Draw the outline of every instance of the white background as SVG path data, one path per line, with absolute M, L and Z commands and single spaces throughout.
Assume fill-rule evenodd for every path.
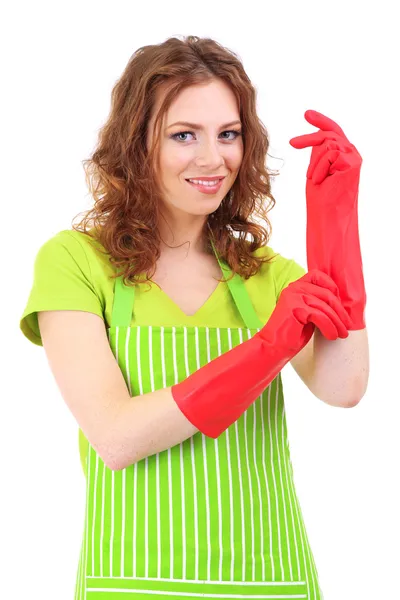
M 281 169 L 272 189 L 278 205 L 269 214 L 274 229 L 270 244 L 274 250 L 306 266 L 305 237 L 305 176 L 312 149 L 296 150 L 289 145 L 289 138 L 316 130 L 303 119 L 306 109 L 315 109 L 337 121 L 363 158 L 359 198 L 360 235 L 368 300 L 366 314 L 370 348 L 371 367 L 368 391 L 354 409 L 331 408 L 313 396 L 288 364 L 283 373 L 289 435 L 296 486 L 326 600 L 371 600 L 400 597 L 398 581 L 399 551 L 399 392 L 398 251 L 399 229 L 399 39 L 394 2 L 247 1 L 237 6 L 230 2 L 168 2 L 159 4 L 115 1 L 103 2 L 14 2 L 3 16 L 1 51 L 3 91 L 1 97 L 1 182 L 3 275 L 2 280 L 3 349 L 1 387 L 1 551 L 1 595 L 8 600 L 37 597 L 43 600 L 72 600 L 84 516 L 84 478 L 79 460 L 77 424 L 62 399 L 48 366 L 43 348 L 30 344 L 18 327 L 33 282 L 33 260 L 40 246 L 57 232 L 71 227 L 73 216 L 90 207 L 81 161 L 88 157 L 109 111 L 111 90 L 134 51 L 140 46 L 160 43 L 172 35 L 210 36 L 238 54 L 258 92 L 258 112 L 270 135 L 268 167 Z

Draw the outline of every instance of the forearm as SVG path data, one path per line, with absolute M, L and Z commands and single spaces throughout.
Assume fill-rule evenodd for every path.
M 293 306 L 297 307 L 304 294 L 294 292 L 304 284 L 301 280 L 289 290 L 282 293 L 280 301 L 266 324 L 257 334 L 210 361 L 179 383 L 164 389 L 131 398 L 126 398 L 116 404 L 117 408 L 107 426 L 107 439 L 103 446 L 101 455 L 107 457 L 106 464 L 114 470 L 120 470 L 146 457 L 165 450 L 187 439 L 199 431 L 209 437 L 216 438 L 232 424 L 260 395 L 285 365 L 310 339 L 313 331 L 310 320 L 315 309 L 305 304 L 299 320 L 293 314 Z
M 178 444 L 192 436 L 198 431 L 179 409 L 173 398 L 170 387 L 139 396 L 132 397 L 121 403 L 113 425 L 110 429 L 106 452 L 108 466 L 114 470 L 121 470 L 135 463 L 144 458 L 165 450 Z
M 102 455 L 107 457 L 107 463 L 113 470 L 120 470 L 146 457 L 165 450 L 178 444 L 192 436 L 200 430 L 206 435 L 215 438 L 240 416 L 268 385 L 295 352 L 291 349 L 285 351 L 278 342 L 267 341 L 258 334 L 208 363 L 177 385 L 139 396 L 132 397 L 119 403 L 112 423 L 108 424 L 107 443 L 103 448 Z M 303 344 L 301 336 L 294 343 Z M 299 323 L 295 320 L 295 326 L 299 328 Z
M 309 272 L 316 269 L 328 274 L 336 283 L 341 301 L 351 320 L 351 326 L 347 328 L 352 331 L 364 330 L 366 326 L 364 312 L 367 298 L 364 284 L 363 269 L 358 226 L 358 197 L 362 158 L 356 147 L 350 142 L 341 128 L 335 121 L 317 111 L 307 110 L 304 116 L 309 123 L 319 128 L 318 132 L 295 137 L 290 140 L 290 144 L 295 148 L 313 147 L 306 179 L 306 194 L 307 226 L 306 230 L 307 264 Z
M 312 381 L 310 388 L 316 396 L 328 404 L 340 407 L 354 407 L 364 395 L 367 388 L 369 373 L 369 352 L 367 328 L 361 330 L 349 331 L 349 335 L 346 339 L 329 340 L 324 337 L 319 330 L 315 329 L 314 335 Z
M 316 268 L 326 273 L 334 280 L 338 287 L 341 301 L 353 323 L 351 330 L 363 330 L 366 326 L 364 312 L 366 301 L 366 295 L 359 235 L 357 211 L 353 210 L 344 218 L 335 220 L 334 215 L 312 212 L 309 208 L 307 227 L 307 264 L 309 270 Z

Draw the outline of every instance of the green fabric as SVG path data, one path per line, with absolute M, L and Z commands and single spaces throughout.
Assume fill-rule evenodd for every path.
M 106 327 L 110 327 L 114 295 L 114 280 L 109 278 L 116 271 L 106 256 L 98 250 L 105 250 L 96 242 L 83 233 L 72 230 L 62 230 L 43 244 L 38 250 L 34 263 L 33 282 L 30 294 L 20 321 L 20 329 L 27 339 L 37 345 L 42 346 L 37 317 L 37 311 L 54 310 L 77 310 L 95 313 L 103 319 Z M 210 297 L 194 316 L 186 316 L 170 298 L 156 285 L 152 285 L 150 292 L 146 283 L 135 287 L 135 308 L 131 325 L 152 326 L 224 327 L 241 328 L 243 322 L 226 283 L 221 282 Z M 275 306 L 281 292 L 288 284 L 304 275 L 306 270 L 294 260 L 278 255 L 269 263 L 264 263 L 256 275 L 247 280 L 244 284 L 258 317 L 263 324 L 267 321 Z M 81 461 L 84 471 L 87 449 L 87 440 L 79 428 L 79 448 Z M 269 245 L 256 251 L 255 256 L 272 256 L 276 253 Z
M 281 378 L 280 373 L 238 420 L 215 440 L 199 432 L 171 448 L 143 459 L 119 471 L 111 471 L 89 443 L 87 462 L 85 522 L 75 590 L 75 600 L 115 600 L 122 597 L 143 599 L 167 597 L 176 600 L 211 597 L 223 600 L 238 598 L 261 598 L 323 600 L 317 573 L 293 479 Z M 256 315 L 242 281 L 238 294 L 232 295 L 244 320 L 239 328 L 219 328 L 175 326 L 131 326 L 131 315 L 135 308 L 136 296 L 133 289 L 127 287 L 116 283 L 111 325 L 107 332 L 110 346 L 133 398 L 179 382 L 211 360 L 254 335 L 257 330 L 249 328 Z
M 111 322 L 114 282 L 108 277 L 115 272 L 107 257 L 91 246 L 92 240 L 82 233 L 71 230 L 63 230 L 44 243 L 38 251 L 34 263 L 33 284 L 20 323 L 21 330 L 30 341 L 38 345 L 42 345 L 37 319 L 37 312 L 47 310 L 80 310 L 95 313 L 104 319 L 107 327 Z M 232 303 L 226 283 L 220 283 L 214 293 L 195 315 L 187 316 L 155 285 L 147 292 L 147 285 L 137 286 L 135 298 L 135 313 L 131 325 L 170 325 L 240 327 L 242 322 L 236 308 Z M 296 262 L 278 255 L 272 263 L 264 264 L 256 275 L 246 281 L 245 285 L 257 314 L 263 323 L 267 321 L 275 305 L 280 293 L 288 284 L 304 275 L 306 270 Z M 258 250 L 255 255 L 260 256 L 276 254 L 271 247 L 267 246 Z

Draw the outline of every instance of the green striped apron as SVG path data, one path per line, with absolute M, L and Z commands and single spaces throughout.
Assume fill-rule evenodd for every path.
M 323 598 L 294 483 L 287 431 L 281 375 L 279 374 L 241 417 L 216 439 L 206 437 L 200 432 L 176 446 L 148 457 L 119 471 L 109 469 L 89 443 L 87 456 L 86 501 L 83 536 L 75 587 L 75 600 L 141 600 L 165 597 L 175 600 L 199 598 L 296 599 L 319 600 Z M 228 283 L 232 298 L 244 323 L 243 328 L 131 326 L 134 303 L 134 287 L 124 285 L 121 277 L 116 280 L 111 326 L 108 330 L 108 339 L 132 397 L 176 384 L 216 357 L 251 337 L 263 326 L 256 314 L 241 276 L 236 274 Z M 225 276 L 231 274 L 227 264 L 218 261 Z

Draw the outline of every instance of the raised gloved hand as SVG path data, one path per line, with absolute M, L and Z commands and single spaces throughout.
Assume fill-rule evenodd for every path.
M 341 128 L 331 119 L 316 111 L 308 110 L 304 116 L 309 123 L 321 129 L 317 132 L 293 138 L 288 142 L 297 149 L 313 146 L 306 183 L 307 223 L 306 241 L 307 245 L 307 264 L 309 270 L 317 269 L 329 275 L 338 286 L 341 301 L 351 319 L 349 330 L 357 330 L 366 328 L 364 314 L 367 299 L 364 282 L 358 225 L 358 193 L 362 158 L 354 145 L 349 142 Z
M 308 342 L 317 326 L 325 337 L 331 340 L 347 337 L 350 320 L 340 301 L 337 286 L 329 276 L 317 270 L 313 270 L 291 283 L 282 291 L 276 306 L 265 326 L 251 338 L 211 361 L 182 381 L 171 388 L 172 395 L 180 410 L 193 425 L 208 437 L 216 438 L 236 420 L 260 395 L 281 370 Z

